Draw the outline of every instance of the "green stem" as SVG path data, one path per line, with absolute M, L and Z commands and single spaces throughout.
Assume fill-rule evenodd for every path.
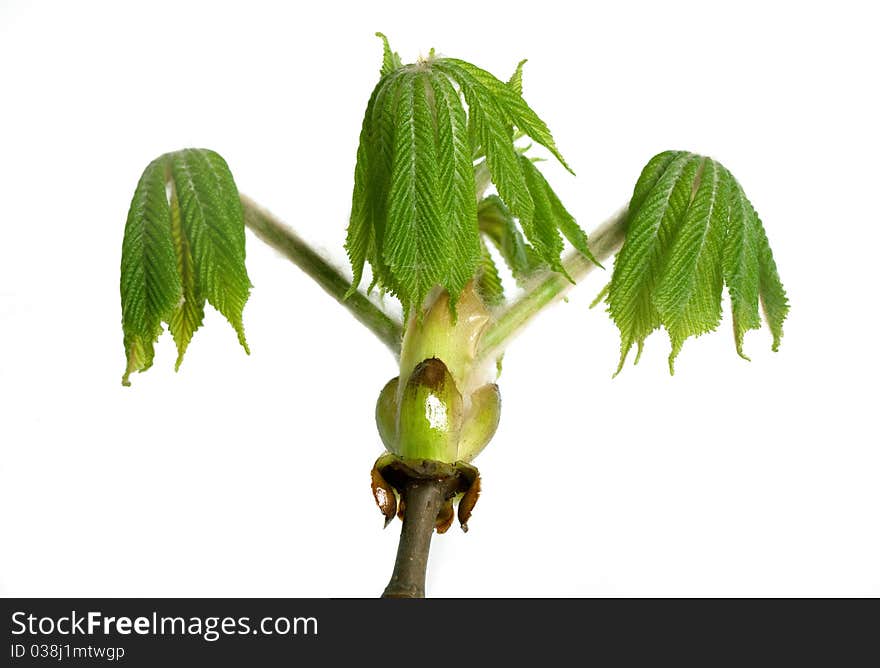
M 363 293 L 358 291 L 345 298 L 351 282 L 340 270 L 318 254 L 292 230 L 246 196 L 241 195 L 245 224 L 263 241 L 281 253 L 313 279 L 331 296 L 380 339 L 397 357 L 401 352 L 402 324 L 384 311 Z
M 478 351 L 478 357 L 484 359 L 501 351 L 510 339 L 524 328 L 527 323 L 545 307 L 559 298 L 578 281 L 595 268 L 594 264 L 577 251 L 572 251 L 563 258 L 563 265 L 574 283 L 557 272 L 547 271 L 534 279 L 532 283 L 520 297 L 505 307 L 495 318 L 482 337 Z M 589 241 L 590 250 L 600 263 L 611 255 L 623 244 L 627 209 L 625 206 L 590 234 Z
M 312 278 L 339 303 L 347 309 L 388 347 L 397 358 L 400 354 L 403 325 L 359 291 L 345 298 L 351 281 L 336 267 L 318 254 L 292 230 L 246 196 L 242 195 L 245 223 L 259 238 L 280 252 Z M 520 297 L 505 307 L 494 319 L 481 339 L 477 357 L 486 358 L 496 354 L 544 308 L 561 297 L 574 284 L 557 272 L 547 271 L 536 278 Z M 624 207 L 589 235 L 591 253 L 600 261 L 607 260 L 623 243 L 627 209 Z M 572 251 L 563 258 L 563 266 L 576 284 L 596 266 L 577 251 Z

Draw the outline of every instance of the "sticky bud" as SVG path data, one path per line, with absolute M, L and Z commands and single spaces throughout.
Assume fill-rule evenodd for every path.
M 497 384 L 488 384 L 475 391 L 471 396 L 471 407 L 463 421 L 458 451 L 458 461 L 471 462 L 488 444 L 496 432 L 500 418 L 501 399 Z
M 453 311 L 448 294 L 444 290 L 433 293 L 420 317 L 411 315 L 402 346 L 399 376 L 386 384 L 378 397 L 375 416 L 381 439 L 389 452 L 406 459 L 425 459 L 447 463 L 470 462 L 483 450 L 494 435 L 500 418 L 500 395 L 497 385 L 491 382 L 498 375 L 494 360 L 479 360 L 476 354 L 480 338 L 490 320 L 490 315 L 471 282 L 460 295 Z
M 397 398 L 399 377 L 395 377 L 384 386 L 377 401 L 375 418 L 380 436 L 386 448 L 391 452 L 398 454 L 397 445 Z
M 462 399 L 454 381 L 445 364 L 437 358 L 429 358 L 416 365 L 401 395 L 398 411 L 397 440 L 400 455 L 405 458 L 434 460 L 444 462 L 454 462 L 457 458 L 458 444 L 462 418 Z

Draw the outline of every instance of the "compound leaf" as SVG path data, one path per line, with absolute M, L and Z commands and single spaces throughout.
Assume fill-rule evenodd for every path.
M 225 162 L 218 154 L 206 149 L 187 149 L 164 155 L 152 162 L 143 173 L 131 203 L 123 241 L 120 284 L 124 341 L 127 363 L 122 384 L 129 385 L 130 373 L 150 368 L 154 354 L 154 344 L 162 330 L 162 323 L 166 322 L 179 350 L 175 368 L 179 367 L 193 335 L 203 322 L 205 301 L 211 303 L 233 326 L 243 347 L 247 350 L 242 321 L 242 312 L 251 287 L 245 268 L 244 219 L 237 188 Z
M 369 99 L 360 132 L 346 248 L 354 273 L 349 295 L 359 288 L 366 262 L 371 265 L 374 285 L 399 297 L 405 312 L 421 307 L 427 293 L 437 285 L 448 291 L 452 309 L 465 286 L 484 271 L 485 260 L 481 242 L 481 232 L 495 244 L 519 281 L 538 266 L 549 266 L 561 272 L 562 233 L 580 252 L 590 255 L 585 236 L 544 179 L 513 141 L 526 134 L 562 159 L 545 124 L 521 97 L 523 60 L 507 83 L 464 61 L 429 56 L 414 64 L 402 65 L 383 38 L 383 73 Z M 499 193 L 483 200 L 478 213 L 477 198 L 491 183 Z M 520 229 L 524 230 L 532 245 L 525 244 Z
M 663 326 L 669 334 L 672 348 L 669 358 L 670 372 L 685 340 L 716 329 L 721 319 L 721 297 L 724 283 L 729 287 L 736 351 L 744 357 L 742 345 L 745 332 L 760 327 L 759 302 L 762 306 L 774 340 L 772 349 L 777 350 L 782 334 L 782 327 L 789 305 L 761 222 L 739 184 L 727 169 L 712 159 L 681 151 L 670 151 L 656 155 L 643 170 L 630 201 L 625 242 L 617 257 L 607 296 L 610 315 L 621 331 L 621 354 L 618 373 L 634 343 L 640 352 L 645 338 L 655 329 Z

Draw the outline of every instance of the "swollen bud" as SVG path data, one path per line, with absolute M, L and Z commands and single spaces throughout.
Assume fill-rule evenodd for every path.
M 479 360 L 476 353 L 480 339 L 491 317 L 471 283 L 461 293 L 453 311 L 448 294 L 444 291 L 435 292 L 420 317 L 411 316 L 406 329 L 400 361 L 400 376 L 389 381 L 381 391 L 376 406 L 376 422 L 382 440 L 388 451 L 406 459 L 425 459 L 447 463 L 470 462 L 482 451 L 494 435 L 500 418 L 500 396 L 498 388 L 493 382 L 497 369 L 493 360 Z
M 400 379 L 407 379 L 417 364 L 432 357 L 442 360 L 463 396 L 494 378 L 495 368 L 494 361 L 490 360 L 480 363 L 477 359 L 477 348 L 481 337 L 490 320 L 490 314 L 470 282 L 456 301 L 453 312 L 448 293 L 442 291 L 433 296 L 431 301 L 420 317 L 415 313 L 408 320 L 402 345 L 400 361 Z
M 401 395 L 398 411 L 397 443 L 402 457 L 416 459 L 427 459 L 452 463 L 458 459 L 458 444 L 462 420 L 462 398 L 454 381 L 445 364 L 437 358 L 429 358 L 416 365 Z
M 384 386 L 377 401 L 375 418 L 380 436 L 386 448 L 391 452 L 398 454 L 396 445 L 397 439 L 397 398 L 399 377 L 395 377 Z
M 465 462 L 470 462 L 484 449 L 496 432 L 500 418 L 501 399 L 498 386 L 494 383 L 485 385 L 471 394 L 471 406 L 463 422 L 458 449 L 458 460 Z

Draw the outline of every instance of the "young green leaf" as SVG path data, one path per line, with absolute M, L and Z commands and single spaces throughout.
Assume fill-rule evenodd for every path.
M 672 372 L 674 360 L 686 339 L 715 329 L 720 324 L 722 281 L 721 262 L 725 230 L 729 209 L 729 182 L 715 161 L 707 159 L 702 161 L 695 183 L 696 191 L 670 246 L 664 269 L 656 288 L 655 303 L 661 320 L 668 330 L 672 345 L 669 361 Z
M 374 282 L 379 282 L 383 289 L 399 295 L 401 290 L 384 257 L 384 248 L 388 214 L 388 200 L 391 184 L 391 175 L 394 157 L 394 149 L 398 131 L 396 124 L 396 107 L 399 91 L 406 78 L 407 70 L 400 70 L 386 76 L 379 84 L 379 90 L 371 116 L 369 174 L 369 188 L 364 196 L 368 198 L 371 218 L 372 238 L 368 257 L 374 273 Z
M 395 121 L 397 128 L 395 140 L 384 257 L 401 288 L 399 296 L 405 305 L 420 307 L 430 288 L 447 280 L 449 261 L 452 251 L 451 236 L 441 217 L 439 204 L 441 197 L 439 189 L 440 178 L 435 137 L 434 117 L 427 96 L 427 74 L 417 72 L 409 72 L 401 85 L 398 96 Z
M 547 192 L 546 183 L 532 162 L 524 156 L 519 155 L 518 159 L 525 178 L 530 197 L 534 203 L 534 213 L 531 219 L 527 220 L 521 219 L 520 222 L 527 238 L 543 261 L 556 271 L 565 273 L 560 260 L 563 244 L 551 202 Z
M 120 290 L 122 303 L 122 322 L 127 363 L 122 381 L 125 386 L 130 384 L 129 378 L 131 373 L 148 369 L 152 364 L 154 356 L 154 344 L 162 330 L 162 323 L 170 318 L 181 297 L 181 285 L 171 232 L 170 210 L 165 188 L 167 159 L 163 156 L 149 164 L 141 176 L 131 203 L 125 228 L 122 250 Z
M 477 274 L 477 290 L 484 303 L 490 306 L 496 306 L 504 302 L 504 294 L 503 285 L 495 262 L 484 240 L 480 239 L 481 255 L 481 264 Z
M 512 215 L 498 195 L 491 195 L 481 200 L 478 206 L 478 218 L 480 230 L 493 244 L 498 250 L 516 280 L 521 284 L 536 270 L 544 265 L 533 248 L 526 243 Z
M 474 133 L 482 145 L 491 178 L 500 196 L 513 213 L 525 226 L 531 219 L 535 209 L 518 161 L 518 155 L 514 148 L 508 119 L 501 107 L 499 98 L 488 88 L 472 77 L 454 61 L 444 59 L 435 63 L 434 67 L 453 78 L 459 84 L 467 102 Z M 506 84 L 499 82 L 501 89 L 507 89 Z
M 182 224 L 192 248 L 198 287 L 209 303 L 225 316 L 236 332 L 241 345 L 249 352 L 243 329 L 242 314 L 251 289 L 251 284 L 245 268 L 245 241 L 243 211 L 236 186 L 226 163 L 217 153 L 204 149 L 185 149 L 170 155 L 172 174 L 180 206 Z
M 371 185 L 371 161 L 377 158 L 371 154 L 373 123 L 373 112 L 381 87 L 377 85 L 374 89 L 369 100 L 362 125 L 357 152 L 350 220 L 347 230 L 345 246 L 353 271 L 353 280 L 348 296 L 356 290 L 362 279 L 364 265 L 373 239 L 373 220 L 372 203 L 369 196 Z
M 621 356 L 617 372 L 621 370 L 630 349 L 635 344 L 640 352 L 645 338 L 656 328 L 665 326 L 673 346 L 669 358 L 670 372 L 674 372 L 674 362 L 686 338 L 715 330 L 721 319 L 721 289 L 726 282 L 730 296 L 737 353 L 741 355 L 744 332 L 760 327 L 759 302 L 763 303 L 765 315 L 774 337 L 773 350 L 778 349 L 788 305 L 763 226 L 739 184 L 725 168 L 711 159 L 678 150 L 657 154 L 644 169 L 636 185 L 629 209 L 626 240 L 617 257 L 607 296 L 610 315 L 621 331 Z
M 523 92 L 523 67 L 527 61 L 527 59 L 523 59 L 518 63 L 514 72 L 508 81 L 508 84 L 516 94 L 522 96 Z
M 756 213 L 754 219 L 758 231 L 757 240 L 759 267 L 759 293 L 764 314 L 773 338 L 772 351 L 778 351 L 783 333 L 782 327 L 789 310 L 789 303 L 776 266 L 763 225 Z
M 567 210 L 534 163 L 525 156 L 519 155 L 520 162 L 530 193 L 535 204 L 535 219 L 536 237 L 543 237 L 547 243 L 552 244 L 546 257 L 541 249 L 546 247 L 545 242 L 529 237 L 542 257 L 551 267 L 563 273 L 559 259 L 562 247 L 559 231 L 563 234 L 574 247 L 589 260 L 600 266 L 589 249 L 587 236 L 577 224 L 574 218 Z M 523 225 L 528 237 L 529 229 Z
M 172 181 L 170 198 L 171 234 L 176 254 L 178 275 L 181 281 L 182 293 L 181 298 L 168 321 L 169 328 L 178 350 L 178 357 L 175 364 L 175 370 L 179 369 L 185 353 L 194 333 L 202 324 L 204 317 L 205 298 L 200 292 L 190 241 L 182 222 L 180 207 L 175 185 Z
M 365 262 L 371 265 L 374 285 L 399 297 L 405 311 L 420 307 L 429 291 L 437 285 L 449 292 L 452 309 L 465 286 L 478 275 L 483 265 L 477 199 L 491 182 L 496 188 L 498 206 L 492 214 L 484 204 L 481 216 L 504 215 L 506 219 L 488 224 L 495 232 L 489 235 L 519 279 L 540 263 L 561 270 L 562 233 L 582 252 L 589 254 L 585 236 L 535 167 L 525 161 L 513 140 L 526 133 L 562 160 L 548 129 L 521 98 L 521 62 L 508 84 L 464 61 L 429 57 L 411 65 L 399 65 L 385 39 L 382 75 L 368 102 L 359 138 L 350 220 L 345 243 L 354 274 L 350 294 L 360 286 Z M 514 216 L 534 247 L 525 247 Z M 475 155 L 486 156 L 476 166 Z M 536 198 L 541 217 L 536 218 Z
M 471 157 L 472 153 L 468 137 L 467 120 L 458 92 L 444 75 L 432 71 L 430 78 L 432 96 L 434 101 L 437 130 L 437 157 L 439 165 L 440 213 L 442 224 L 450 237 L 452 246 L 447 279 L 444 284 L 452 298 L 452 306 L 467 283 L 473 277 L 480 259 L 481 253 L 477 222 L 474 169 Z
M 398 53 L 391 50 L 387 37 L 382 32 L 378 32 L 374 34 L 381 39 L 383 43 L 383 60 L 380 75 L 383 76 L 401 67 L 402 63 Z
M 496 100 L 506 120 L 527 135 L 550 151 L 568 171 L 573 172 L 560 153 L 546 124 L 528 105 L 521 95 L 521 91 L 516 90 L 516 79 L 513 86 L 501 81 L 487 71 L 461 60 L 449 58 L 437 60 L 434 66 L 448 73 L 464 88 L 466 97 L 468 88 L 481 90 Z M 518 85 L 521 89 L 521 72 Z
M 238 192 L 225 161 L 214 152 L 202 149 L 187 149 L 163 155 L 148 166 L 141 178 L 132 200 L 123 240 L 121 279 L 122 320 L 127 363 L 123 384 L 128 386 L 130 373 L 150 368 L 153 360 L 154 344 L 162 330 L 162 322 L 167 323 L 178 348 L 178 357 L 175 368 L 179 367 L 193 334 L 202 324 L 206 300 L 224 315 L 238 333 L 239 340 L 247 352 L 242 322 L 242 312 L 251 287 L 245 268 L 244 223 Z

